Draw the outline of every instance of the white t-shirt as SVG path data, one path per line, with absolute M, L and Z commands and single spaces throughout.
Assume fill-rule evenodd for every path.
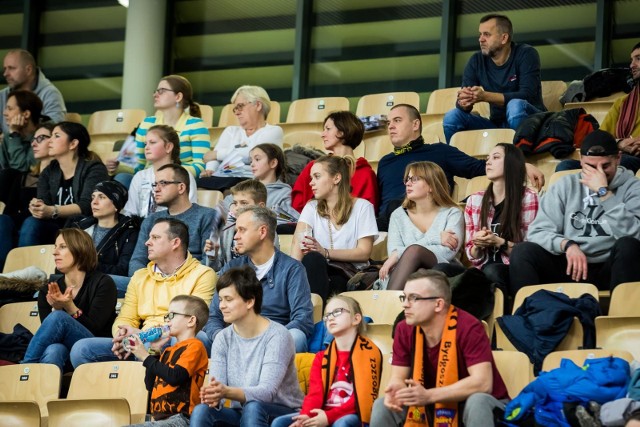
M 255 265 L 256 277 L 257 275 L 258 280 L 262 280 L 262 278 L 266 275 L 273 265 L 275 257 L 275 251 L 274 253 L 270 259 L 265 263 L 261 265 Z
M 318 242 L 325 248 L 330 249 L 352 249 L 357 247 L 358 240 L 365 237 L 371 236 L 376 239 L 378 232 L 373 205 L 368 201 L 364 199 L 356 198 L 349 220 L 340 229 L 336 229 L 335 224 L 331 223 L 331 234 L 333 245 L 331 245 L 329 227 L 329 220 L 318 215 L 317 208 L 317 200 L 310 200 L 303 209 L 298 222 L 302 222 L 311 226 L 313 230 L 313 235 Z M 366 266 L 368 263 L 353 263 L 359 268 Z
M 135 174 L 131 182 L 128 192 L 128 199 L 122 212 L 125 215 L 130 216 L 135 215 L 143 218 L 147 217 L 149 208 L 152 189 L 151 184 L 155 182 L 155 177 L 154 168 L 152 166 L 140 171 Z M 189 173 L 190 188 L 189 193 L 189 200 L 193 203 L 197 203 L 197 185 L 195 179 L 191 173 Z M 157 206 L 155 211 L 159 211 L 167 209 L 165 206 Z

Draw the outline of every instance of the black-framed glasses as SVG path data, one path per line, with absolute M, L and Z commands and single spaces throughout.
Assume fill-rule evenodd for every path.
M 167 88 L 157 88 L 153 93 L 154 95 L 157 94 L 161 95 L 167 92 L 174 92 L 175 94 L 175 91 L 171 89 Z
M 177 315 L 181 315 L 187 317 L 192 317 L 193 315 L 181 313 L 174 312 L 170 312 L 165 315 L 164 316 L 164 321 L 167 322 L 171 320 Z
M 250 104 L 253 104 L 253 102 L 249 102 L 245 103 L 239 103 L 234 106 L 232 110 L 234 114 L 235 113 L 243 111 L 244 107 Z
M 326 322 L 330 319 L 330 317 L 336 318 L 342 314 L 344 312 L 350 313 L 349 309 L 343 308 L 337 308 L 332 311 L 326 314 L 322 317 L 323 321 Z
M 406 299 L 411 305 L 417 301 L 429 300 L 433 300 L 443 298 L 438 296 L 426 297 L 421 297 L 417 295 L 413 294 L 407 295 L 401 294 L 403 295 L 399 295 L 399 299 L 401 303 L 404 303 Z
M 180 184 L 183 182 L 179 181 L 171 181 L 161 180 L 156 182 L 151 184 L 151 185 L 154 189 L 159 186 L 159 187 L 163 188 L 170 184 Z
M 404 183 L 407 184 L 410 182 L 413 184 L 417 183 L 418 181 L 422 179 L 422 177 L 416 176 L 408 176 L 404 179 Z
M 40 144 L 47 140 L 51 138 L 51 135 L 48 135 L 42 134 L 36 137 L 35 136 L 32 138 L 32 142 L 37 142 L 35 143 Z

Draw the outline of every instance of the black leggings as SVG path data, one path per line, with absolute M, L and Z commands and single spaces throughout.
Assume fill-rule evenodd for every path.
M 303 256 L 301 261 L 306 270 L 311 292 L 320 295 L 325 304 L 329 296 L 347 291 L 347 285 L 349 278 L 343 270 L 330 266 L 322 254 L 316 251 L 312 251 Z
M 430 269 L 437 264 L 437 258 L 431 251 L 420 245 L 411 245 L 404 250 L 404 252 L 398 261 L 390 275 L 389 283 L 387 287 L 388 290 L 403 290 L 408 276 L 422 268 Z

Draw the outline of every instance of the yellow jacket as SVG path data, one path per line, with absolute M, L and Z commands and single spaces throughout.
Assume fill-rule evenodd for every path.
M 187 259 L 181 268 L 173 275 L 166 277 L 159 273 L 154 271 L 155 262 L 150 262 L 145 269 L 140 269 L 131 277 L 120 313 L 113 324 L 112 331 L 113 337 L 118 333 L 118 325 L 129 325 L 135 328 L 146 329 L 164 324 L 164 315 L 168 313 L 168 307 L 170 302 L 175 296 L 184 294 L 197 296 L 201 298 L 209 305 L 212 299 L 217 279 L 216 273 L 210 268 L 202 264 L 188 253 Z

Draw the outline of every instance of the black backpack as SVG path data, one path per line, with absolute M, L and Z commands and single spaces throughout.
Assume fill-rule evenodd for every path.
M 595 71 L 584 78 L 585 101 L 600 97 L 605 97 L 618 92 L 629 93 L 633 87 L 633 80 L 629 68 L 607 68 L 601 70 Z
M 298 177 L 307 164 L 311 161 L 323 156 L 325 153 L 317 149 L 309 147 L 301 146 L 296 144 L 291 148 L 284 151 L 287 168 L 286 172 L 287 174 L 287 183 L 292 186 L 294 185 Z

